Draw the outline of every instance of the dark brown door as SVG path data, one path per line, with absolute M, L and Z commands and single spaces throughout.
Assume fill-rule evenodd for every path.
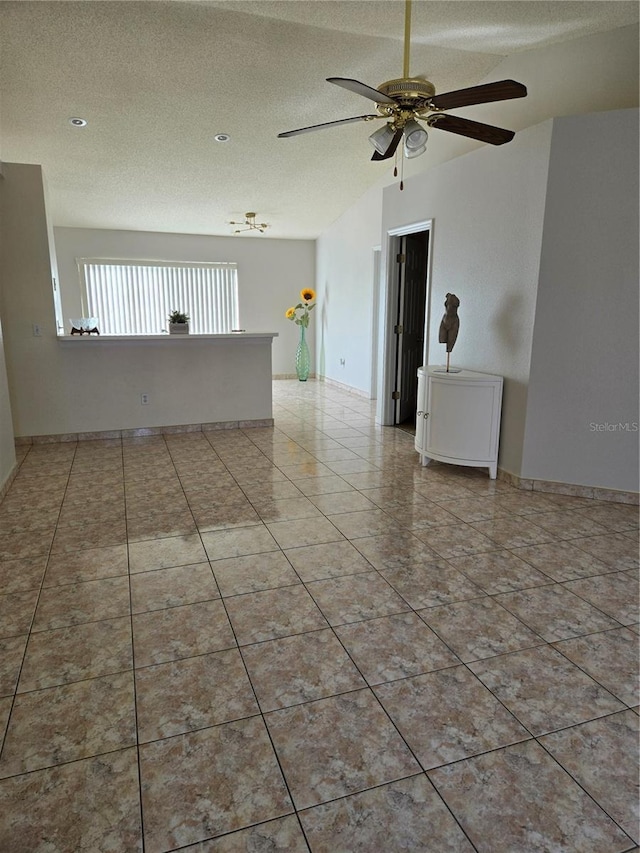
M 406 235 L 402 237 L 399 258 L 399 292 L 396 331 L 397 344 L 396 353 L 396 377 L 395 424 L 402 424 L 414 419 L 417 405 L 417 369 L 423 364 L 427 284 L 429 230 Z

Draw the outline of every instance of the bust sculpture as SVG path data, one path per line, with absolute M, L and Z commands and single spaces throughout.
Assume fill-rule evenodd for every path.
M 451 293 L 446 293 L 445 306 L 446 311 L 441 321 L 439 333 L 439 343 L 446 343 L 446 351 L 449 353 L 453 350 L 459 330 L 459 318 L 457 312 L 460 302 L 457 296 Z
M 459 318 L 457 313 L 460 303 L 460 301 L 456 295 L 451 293 L 446 293 L 445 308 L 446 310 L 441 322 L 439 332 L 439 343 L 446 343 L 447 361 L 446 371 L 449 372 L 449 355 L 455 344 L 459 329 Z

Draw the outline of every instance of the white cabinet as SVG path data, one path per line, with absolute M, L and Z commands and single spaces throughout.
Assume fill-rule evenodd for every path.
M 492 479 L 496 479 L 503 381 L 503 377 L 466 370 L 447 373 L 443 367 L 424 367 L 418 369 L 418 399 L 415 446 L 424 466 L 432 459 L 447 463 L 488 468 Z

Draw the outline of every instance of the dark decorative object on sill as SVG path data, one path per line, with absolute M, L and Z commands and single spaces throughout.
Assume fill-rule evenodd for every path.
M 98 327 L 98 318 L 94 317 L 86 318 L 70 319 L 71 329 L 70 335 L 81 334 L 79 335 L 88 334 L 100 334 Z

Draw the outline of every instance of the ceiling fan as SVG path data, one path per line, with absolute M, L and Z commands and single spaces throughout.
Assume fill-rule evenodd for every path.
M 516 133 L 512 131 L 460 117 L 447 115 L 444 110 L 503 100 L 525 97 L 528 91 L 524 85 L 510 79 L 471 87 L 437 95 L 434 85 L 424 77 L 409 77 L 411 0 L 405 0 L 404 62 L 403 77 L 383 83 L 375 89 L 354 79 L 330 76 L 327 81 L 374 101 L 379 113 L 358 116 L 305 127 L 278 134 L 278 138 L 286 138 L 321 129 L 359 121 L 386 119 L 385 125 L 374 132 L 369 139 L 375 150 L 371 160 L 378 161 L 392 158 L 404 136 L 404 155 L 409 158 L 417 157 L 426 150 L 428 132 L 420 122 L 424 122 L 429 128 L 435 128 L 495 145 L 500 145 L 511 141 Z

